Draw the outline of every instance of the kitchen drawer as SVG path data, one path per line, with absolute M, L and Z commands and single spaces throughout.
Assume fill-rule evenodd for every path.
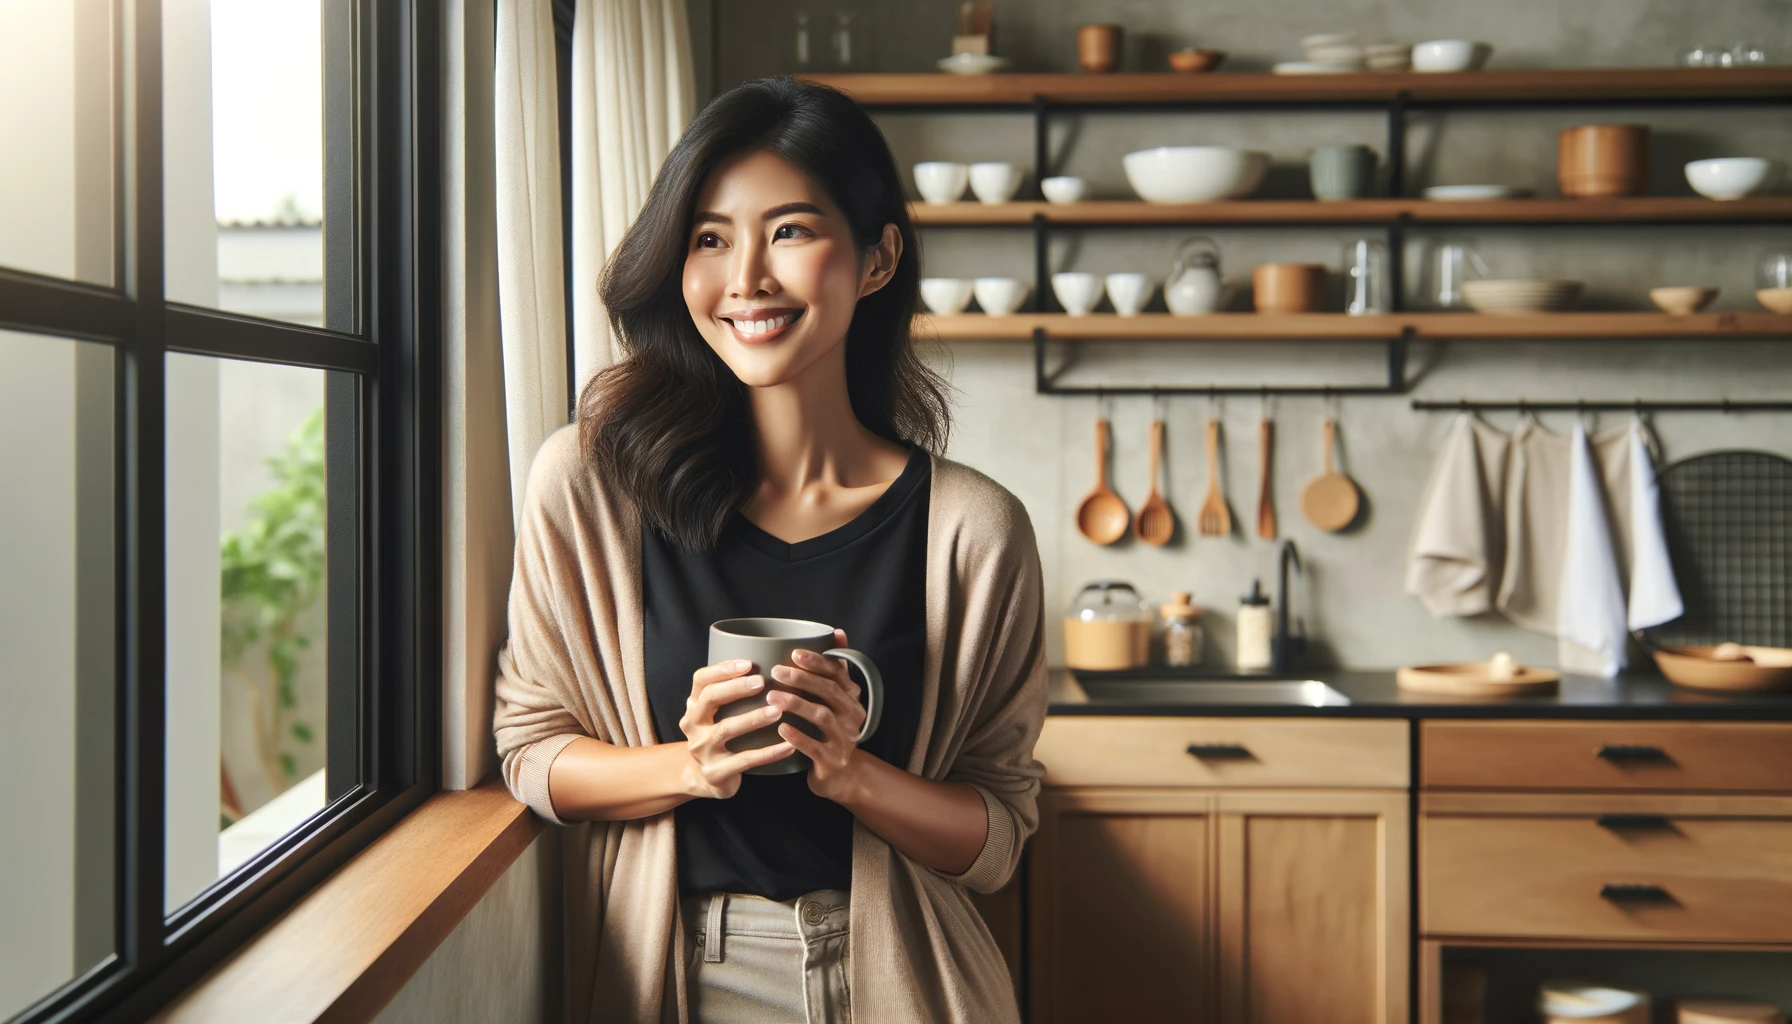
M 1584 722 L 1433 722 L 1423 722 L 1420 747 L 1420 781 L 1424 788 L 1570 790 L 1694 790 L 1792 793 L 1792 723 Z
M 1792 942 L 1792 798 L 1610 795 L 1427 794 L 1421 801 L 1419 856 L 1420 928 L 1426 935 L 1586 940 Z
M 1353 720 L 1080 716 L 1048 716 L 1036 748 L 1036 756 L 1046 767 L 1045 784 L 1059 786 L 1404 788 L 1410 783 L 1408 725 L 1405 721 Z

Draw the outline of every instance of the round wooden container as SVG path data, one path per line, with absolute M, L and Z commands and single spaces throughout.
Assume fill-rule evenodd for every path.
M 1564 129 L 1558 137 L 1558 183 L 1563 196 L 1574 198 L 1593 198 L 1640 195 L 1648 191 L 1649 129 L 1645 124 L 1595 124 Z
M 1122 26 L 1115 24 L 1088 24 L 1080 27 L 1077 34 L 1077 48 L 1079 65 L 1086 73 L 1112 73 L 1119 67 L 1123 34 Z
M 1262 313 L 1299 313 L 1320 311 L 1323 302 L 1326 268 L 1320 264 L 1298 263 L 1266 263 L 1256 265 L 1252 270 L 1253 300 L 1255 311 Z

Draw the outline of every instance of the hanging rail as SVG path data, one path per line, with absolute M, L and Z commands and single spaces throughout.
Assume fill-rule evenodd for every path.
M 1047 334 L 1044 328 L 1035 328 L 1032 332 L 1036 393 L 1043 395 L 1099 395 L 1118 396 L 1141 395 L 1289 395 L 1293 396 L 1374 395 L 1385 396 L 1406 394 L 1410 388 L 1406 373 L 1407 350 L 1414 330 L 1406 326 L 1399 335 L 1386 340 L 1387 383 L 1383 385 L 1236 385 L 1224 386 L 1184 385 L 1179 386 L 1145 385 L 1058 385 L 1055 373 L 1048 371 L 1046 351 Z
M 1427 411 L 1609 412 L 1713 412 L 1732 413 L 1755 412 L 1792 412 L 1792 401 L 1715 400 L 1709 401 L 1647 400 L 1638 398 L 1631 401 L 1499 400 L 1411 401 L 1411 409 Z

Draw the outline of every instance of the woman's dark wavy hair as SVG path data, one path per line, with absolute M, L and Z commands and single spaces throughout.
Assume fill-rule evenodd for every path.
M 741 84 L 718 97 L 695 117 L 658 173 L 643 209 L 609 260 L 598 287 L 625 356 L 585 385 L 577 410 L 583 451 L 610 494 L 634 500 L 645 522 L 690 549 L 712 549 L 727 522 L 755 493 L 760 476 L 747 388 L 711 349 L 694 324 L 682 294 L 682 276 L 698 193 L 710 172 L 725 160 L 746 153 L 769 150 L 809 175 L 842 211 L 860 251 L 873 250 L 890 222 L 899 229 L 904 247 L 892 277 L 883 287 L 859 300 L 844 343 L 848 393 L 853 413 L 866 428 L 891 441 L 943 453 L 950 424 L 945 379 L 920 360 L 909 334 L 919 294 L 920 254 L 895 161 L 878 127 L 850 98 L 833 88 L 776 77 Z

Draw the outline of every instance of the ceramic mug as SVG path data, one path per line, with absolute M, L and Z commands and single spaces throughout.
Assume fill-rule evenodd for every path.
M 766 695 L 773 690 L 798 693 L 808 699 L 813 698 L 771 678 L 772 667 L 792 664 L 792 653 L 800 648 L 849 662 L 864 676 L 865 721 L 855 742 L 862 744 L 876 733 L 884 704 L 881 674 L 868 656 L 853 649 L 835 647 L 834 627 L 814 621 L 771 617 L 747 617 L 719 620 L 709 627 L 708 665 L 741 658 L 753 664 L 748 674 L 762 674 L 766 685 L 760 692 L 725 704 L 714 713 L 717 722 L 766 707 Z M 728 750 L 735 752 L 757 749 L 783 742 L 777 727 L 786 722 L 819 739 L 819 729 L 802 717 L 787 713 L 776 722 L 729 741 Z M 748 774 L 780 775 L 805 771 L 812 765 L 809 758 L 798 751 L 773 763 L 747 769 Z
M 1371 190 L 1376 162 L 1375 154 L 1364 145 L 1333 145 L 1317 147 L 1312 151 L 1309 163 L 1311 189 L 1316 198 L 1323 200 L 1342 200 L 1367 196 Z

